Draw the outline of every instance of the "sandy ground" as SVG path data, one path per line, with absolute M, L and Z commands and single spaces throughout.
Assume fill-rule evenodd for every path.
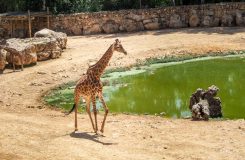
M 66 116 L 60 111 L 48 108 L 41 100 L 41 96 L 54 87 L 63 83 L 78 79 L 86 69 L 89 63 L 98 60 L 110 45 L 117 37 L 121 40 L 124 47 L 128 52 L 128 56 L 119 53 L 115 53 L 112 59 L 109 67 L 127 66 L 133 64 L 139 59 L 144 59 L 148 57 L 154 57 L 163 56 L 167 54 L 180 54 L 188 52 L 197 53 L 202 53 L 212 51 L 234 50 L 245 49 L 245 28 L 209 28 L 204 29 L 188 29 L 155 31 L 126 34 L 100 35 L 71 37 L 68 38 L 68 48 L 59 59 L 42 62 L 32 67 L 26 67 L 23 72 L 17 72 L 13 73 L 10 69 L 5 70 L 4 74 L 0 75 L 0 159 L 22 159 L 26 160 L 31 159 L 60 159 L 64 160 L 83 159 L 106 159 L 110 160 L 127 159 L 147 160 L 168 159 L 213 159 L 242 160 L 245 156 L 245 120 L 227 120 L 223 121 L 211 120 L 207 122 L 195 122 L 188 119 L 169 119 L 152 116 L 120 115 L 109 114 L 105 128 L 104 136 L 98 136 L 91 132 L 92 128 L 87 114 L 79 114 L 79 129 L 78 133 L 73 133 L 74 127 L 74 121 L 73 114 Z M 100 123 L 103 115 L 101 112 L 99 118 Z

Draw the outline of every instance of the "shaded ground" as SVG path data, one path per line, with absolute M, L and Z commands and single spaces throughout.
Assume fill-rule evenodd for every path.
M 150 116 L 116 115 L 110 114 L 106 123 L 104 137 L 94 135 L 87 115 L 83 114 L 79 115 L 79 133 L 73 133 L 73 115 L 65 116 L 59 111 L 52 110 L 41 102 L 41 96 L 50 89 L 63 83 L 78 79 L 86 69 L 89 63 L 98 60 L 116 38 L 119 38 L 130 55 L 126 56 L 116 52 L 112 59 L 109 67 L 122 66 L 128 66 L 134 63 L 139 59 L 162 56 L 169 54 L 199 53 L 245 49 L 245 28 L 207 28 L 205 29 L 187 29 L 144 32 L 129 34 L 101 35 L 77 37 L 69 37 L 68 42 L 68 48 L 60 59 L 51 60 L 40 63 L 36 66 L 25 68 L 23 72 L 18 72 L 12 73 L 12 70 L 6 70 L 0 77 L 0 159 L 140 159 L 235 159 L 243 159 L 245 156 L 245 120 L 235 120 L 200 122 L 194 122 L 189 120 L 177 119 L 166 119 L 158 117 Z M 102 113 L 100 113 L 99 120 L 102 120 Z

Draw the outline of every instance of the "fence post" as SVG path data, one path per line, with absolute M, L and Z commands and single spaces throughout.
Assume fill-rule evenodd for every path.
M 31 30 L 31 19 L 30 10 L 28 10 L 28 16 L 29 30 L 29 37 L 31 38 L 32 33 L 31 32 L 32 28 Z
M 50 27 L 49 14 L 49 7 L 47 7 L 47 26 L 48 30 Z

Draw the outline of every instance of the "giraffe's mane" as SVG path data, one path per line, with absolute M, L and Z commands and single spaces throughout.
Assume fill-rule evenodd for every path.
M 100 63 L 100 61 L 103 57 L 103 54 L 102 56 L 98 61 L 98 62 L 94 64 L 90 66 L 89 66 L 88 70 L 91 69 L 96 66 L 99 61 Z M 105 53 L 109 51 L 114 44 L 115 46 L 115 43 L 111 44 L 110 46 Z

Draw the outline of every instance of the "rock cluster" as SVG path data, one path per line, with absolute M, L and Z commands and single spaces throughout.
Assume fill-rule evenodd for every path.
M 222 117 L 221 101 L 219 97 L 214 97 L 216 96 L 218 91 L 219 91 L 219 88 L 214 85 L 213 85 L 209 87 L 207 91 L 203 90 L 204 89 L 199 88 L 194 92 L 190 98 L 190 100 L 189 107 L 192 113 L 192 119 L 195 120 L 203 120 L 201 119 L 208 120 L 210 116 L 212 118 Z
M 17 38 L 8 39 L 3 42 L 1 42 L 0 61 L 0 70 L 3 70 L 5 66 L 6 62 L 11 64 L 18 65 L 22 65 L 36 64 L 38 60 L 39 61 L 50 59 L 57 58 L 61 56 L 62 50 L 66 48 L 67 41 L 67 37 L 66 34 L 52 31 L 48 29 L 44 29 L 36 33 L 34 38 L 19 39 Z

